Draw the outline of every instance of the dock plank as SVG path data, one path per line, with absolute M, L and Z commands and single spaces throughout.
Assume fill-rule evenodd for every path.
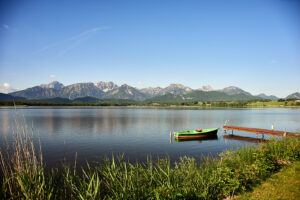
M 296 137 L 299 137 L 300 135 L 299 133 L 288 132 L 276 130 L 263 129 L 257 128 L 242 127 L 236 126 L 225 126 L 224 124 L 223 129 L 232 130 L 242 131 L 246 132 L 250 132 L 258 134 L 266 134 L 278 136 Z

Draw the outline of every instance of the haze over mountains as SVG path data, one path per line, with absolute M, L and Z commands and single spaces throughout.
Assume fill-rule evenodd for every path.
M 61 83 L 55 81 L 48 84 L 41 84 L 41 85 L 10 93 L 8 95 L 29 99 L 53 99 L 65 101 L 88 97 L 85 100 L 89 101 L 97 99 L 124 99 L 138 101 L 161 102 L 171 102 L 194 101 L 230 101 L 239 100 L 262 99 L 269 99 L 274 100 L 279 99 L 277 96 L 261 94 L 255 96 L 250 93 L 245 91 L 240 88 L 233 86 L 227 87 L 220 90 L 215 90 L 210 86 L 204 86 L 198 89 L 194 89 L 180 84 L 171 84 L 167 87 L 163 88 L 159 87 L 151 87 L 140 89 L 124 84 L 120 86 L 112 82 L 102 82 L 94 83 L 90 82 L 86 83 L 77 83 L 65 86 Z M 292 97 L 300 98 L 298 93 L 294 93 Z

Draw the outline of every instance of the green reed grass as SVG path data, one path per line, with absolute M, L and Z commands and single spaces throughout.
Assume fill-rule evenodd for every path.
M 300 160 L 300 140 L 284 138 L 279 140 L 275 139 L 268 143 L 257 146 L 248 146 L 237 149 L 222 152 L 218 158 L 204 157 L 200 163 L 193 158 L 183 157 L 172 166 L 169 158 L 153 160 L 150 156 L 145 163 L 131 163 L 125 160 L 123 155 L 106 159 L 92 167 L 80 168 L 76 167 L 76 158 L 73 166 L 62 166 L 62 170 L 54 169 L 45 171 L 40 142 L 35 143 L 33 127 L 28 127 L 25 120 L 22 124 L 19 119 L 15 121 L 16 127 L 14 133 L 14 142 L 0 151 L 1 167 L 3 178 L 1 182 L 0 199 L 124 199 L 221 199 L 245 191 L 257 184 L 276 171 L 284 164 L 295 161 Z

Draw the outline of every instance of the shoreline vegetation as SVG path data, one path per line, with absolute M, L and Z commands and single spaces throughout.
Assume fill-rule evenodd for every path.
M 97 102 L 62 102 L 40 101 L 36 100 L 24 101 L 0 101 L 0 107 L 12 107 L 16 106 L 18 107 L 41 106 L 92 106 L 90 107 L 97 106 L 115 106 L 148 107 L 185 107 L 206 108 L 217 107 L 240 108 L 300 108 L 300 100 L 258 100 L 236 101 L 215 101 L 197 102 L 199 101 L 191 102 L 170 102 L 166 103 L 148 102 L 137 102 L 124 99 L 120 100 L 112 100 Z
M 42 148 L 39 138 L 35 138 L 33 127 L 28 127 L 24 118 L 24 123 L 16 119 L 13 134 L 14 140 L 0 151 L 0 161 L 2 176 L 0 187 L 0 199 L 222 199 L 241 194 L 260 184 L 283 167 L 292 163 L 300 161 L 300 140 L 296 138 L 290 138 L 274 139 L 269 142 L 255 146 L 247 146 L 222 152 L 218 157 L 203 157 L 201 162 L 189 157 L 182 157 L 179 161 L 172 165 L 169 158 L 153 160 L 149 156 L 146 163 L 131 163 L 122 156 L 107 158 L 91 167 L 88 163 L 85 169 L 77 167 L 75 158 L 74 166 L 66 165 L 46 170 L 46 165 L 42 155 Z
M 261 184 L 252 189 L 254 190 L 245 193 L 232 198 L 229 200 L 254 200 L 258 199 L 262 200 L 277 199 L 281 199 L 298 200 L 300 197 L 300 189 L 299 191 L 300 185 L 300 162 L 296 160 L 296 162 L 289 164 L 285 166 L 278 172 L 274 174 Z

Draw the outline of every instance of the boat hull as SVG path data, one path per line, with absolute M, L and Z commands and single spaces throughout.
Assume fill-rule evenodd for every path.
M 197 139 L 204 138 L 212 136 L 217 135 L 218 129 L 219 128 L 214 128 L 216 129 L 203 129 L 203 131 L 202 132 L 198 132 L 194 130 L 186 131 L 174 132 L 174 135 L 175 139 Z
M 211 134 L 204 137 L 198 138 L 184 138 L 178 139 L 180 138 L 174 138 L 174 141 L 177 142 L 183 142 L 196 141 L 200 143 L 204 142 L 202 141 L 217 140 L 218 138 L 217 134 Z

